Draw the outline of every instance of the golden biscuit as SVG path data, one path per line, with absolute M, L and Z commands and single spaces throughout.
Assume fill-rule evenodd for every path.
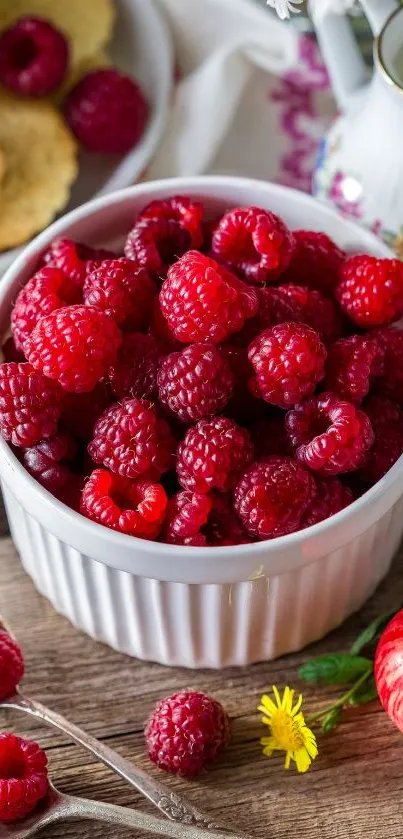
M 3 153 L 0 148 L 0 191 L 1 189 L 1 185 L 3 177 L 5 173 L 6 162 L 5 161 L 5 157 L 4 153 Z
M 76 142 L 57 110 L 49 103 L 22 99 L 0 89 L 0 147 L 5 164 L 0 186 L 0 251 L 20 245 L 47 226 L 54 217 L 67 204 L 71 185 L 78 171 Z

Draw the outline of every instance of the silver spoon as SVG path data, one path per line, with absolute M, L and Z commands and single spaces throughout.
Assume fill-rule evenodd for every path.
M 40 721 L 64 733 L 73 741 L 84 748 L 135 788 L 154 804 L 167 818 L 174 822 L 201 827 L 213 830 L 217 830 L 231 834 L 231 829 L 221 826 L 204 813 L 196 808 L 183 796 L 173 792 L 164 784 L 154 779 L 143 770 L 121 756 L 115 751 L 102 743 L 62 716 L 46 707 L 39 702 L 25 696 L 17 690 L 15 694 L 1 701 L 0 707 L 23 711 Z M 6 631 L 12 638 L 16 639 L 0 615 L 0 630 Z
M 195 827 L 167 821 L 147 814 L 137 810 L 97 801 L 64 794 L 58 791 L 54 785 L 49 780 L 49 791 L 45 799 L 36 807 L 34 811 L 23 820 L 18 822 L 0 824 L 0 839 L 27 839 L 46 826 L 70 819 L 89 819 L 118 825 L 176 839 L 228 839 L 228 834 L 224 832 L 213 832 Z M 246 839 L 233 834 L 233 839 Z

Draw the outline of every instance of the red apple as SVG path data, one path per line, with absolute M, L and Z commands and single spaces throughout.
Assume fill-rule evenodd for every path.
M 403 731 L 403 610 L 400 610 L 394 617 L 387 626 L 381 637 L 376 651 L 374 668 L 376 685 L 380 700 L 384 709 L 397 728 Z

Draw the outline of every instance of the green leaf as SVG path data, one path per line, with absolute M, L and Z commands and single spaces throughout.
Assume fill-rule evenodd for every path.
M 378 697 L 375 681 L 373 674 L 371 674 L 368 679 L 359 687 L 357 691 L 353 693 L 349 700 L 349 704 L 354 706 L 367 704 L 372 701 Z
M 329 685 L 336 684 L 349 684 L 355 681 L 367 671 L 372 673 L 373 663 L 367 658 L 351 655 L 347 653 L 335 653 L 318 657 L 311 660 L 306 663 L 299 668 L 299 676 L 308 683 Z
M 382 614 L 375 619 L 362 631 L 353 644 L 350 651 L 352 655 L 358 655 L 362 649 L 378 637 L 389 622 L 394 616 L 398 610 L 397 608 L 391 612 L 385 613 Z
M 324 733 L 328 733 L 335 729 L 339 721 L 341 714 L 341 708 L 333 708 L 329 713 L 324 719 L 321 726 Z

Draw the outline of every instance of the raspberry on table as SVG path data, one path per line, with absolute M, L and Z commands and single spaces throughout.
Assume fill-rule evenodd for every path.
M 285 416 L 283 412 L 273 409 L 272 413 L 264 418 L 256 421 L 250 426 L 249 430 L 255 449 L 256 459 L 260 460 L 274 455 L 281 456 L 290 456 L 292 453 L 289 439 L 284 424 Z
M 71 304 L 79 303 L 81 295 L 77 285 L 64 274 L 60 269 L 52 267 L 44 267 L 35 274 L 21 290 L 16 299 L 11 315 L 11 328 L 17 349 L 24 351 L 25 342 L 30 335 L 40 318 L 45 316 L 56 310 Z
M 307 287 L 290 284 L 262 289 L 261 297 L 265 297 L 264 304 L 264 309 L 267 313 L 266 320 L 271 319 L 271 324 L 280 324 L 286 322 L 304 323 L 312 327 L 320 336 L 325 343 L 333 341 L 341 336 L 343 331 L 343 319 L 340 311 L 334 301 L 327 297 L 321 292 Z
M 289 457 L 272 456 L 254 463 L 244 472 L 234 492 L 234 508 L 249 535 L 261 540 L 270 539 L 294 532 L 299 529 L 302 516 L 316 494 L 315 478 L 295 460 Z
M 242 424 L 246 424 L 265 415 L 267 411 L 267 404 L 260 398 L 253 396 L 248 387 L 248 382 L 253 375 L 253 368 L 248 359 L 246 348 L 232 344 L 225 344 L 220 346 L 220 353 L 227 361 L 232 371 L 234 382 L 233 393 L 225 408 L 225 415 Z
M 155 338 L 151 335 L 133 332 L 123 334 L 123 339 L 115 363 L 109 368 L 109 382 L 114 393 L 120 400 L 126 397 L 151 398 L 157 393 L 157 373 L 161 350 Z
M 91 391 L 83 393 L 70 393 L 66 394 L 63 403 L 61 422 L 63 428 L 69 432 L 73 436 L 82 440 L 89 440 L 92 436 L 95 424 L 98 418 L 113 401 L 111 391 L 106 381 L 100 380 Z
M 354 499 L 353 493 L 350 487 L 346 486 L 336 477 L 330 477 L 328 478 L 316 478 L 316 494 L 306 510 L 300 522 L 300 528 L 303 529 L 318 523 L 334 515 L 351 504 Z
M 131 331 L 141 331 L 149 325 L 156 292 L 155 283 L 145 270 L 137 267 L 133 261 L 125 258 L 103 261 L 85 279 L 83 290 L 84 304 L 103 311 L 113 319 L 123 329 Z
M 0 365 L 0 431 L 5 440 L 9 441 L 16 446 L 32 446 L 45 438 L 53 436 L 56 432 L 62 409 L 63 394 L 58 384 L 45 377 L 42 373 L 35 371 L 31 365 L 27 363 L 8 362 Z
M 195 492 L 207 493 L 214 488 L 223 491 L 228 491 L 235 486 L 241 474 L 253 459 L 254 449 L 248 431 L 227 417 L 212 417 L 201 420 L 189 428 L 178 448 L 177 453 L 176 469 L 179 482 L 182 487 Z
M 91 152 L 116 155 L 128 153 L 139 141 L 144 132 L 149 112 L 148 103 L 139 85 L 128 76 L 113 68 L 104 68 L 89 72 L 69 91 L 63 106 L 64 115 L 70 128 L 82 145 Z
M 340 268 L 346 257 L 345 253 L 325 234 L 321 232 L 302 230 L 294 230 L 293 234 L 295 242 L 295 248 L 289 265 L 281 280 L 285 283 L 290 283 L 315 289 L 327 295 L 332 296 L 334 290 L 340 279 Z
M 387 327 L 378 329 L 373 331 L 371 335 L 377 342 L 380 347 L 384 357 L 383 371 L 376 381 L 376 388 L 379 393 L 390 397 L 398 403 L 403 404 L 403 330 L 401 322 Z
M 91 391 L 114 362 L 121 342 L 121 332 L 113 320 L 103 312 L 88 306 L 74 305 L 56 310 L 39 320 L 25 344 L 27 358 L 34 368 L 50 379 L 58 381 L 63 389 L 68 392 L 79 393 Z
M 403 263 L 397 259 L 380 259 L 367 255 L 355 255 L 345 260 L 341 268 L 340 280 L 335 290 L 335 295 L 342 309 L 351 320 L 362 328 L 367 328 L 386 325 L 397 319 L 403 312 Z
M 403 453 L 403 411 L 397 403 L 388 398 L 374 394 L 365 401 L 364 409 L 369 418 L 375 434 L 375 441 L 367 456 L 365 461 L 359 472 L 359 476 L 363 481 L 372 485 L 382 478 L 389 470 Z
M 256 207 L 236 208 L 223 215 L 213 234 L 211 248 L 213 257 L 239 273 L 247 282 L 258 283 L 274 282 L 289 265 L 295 247 L 294 236 L 280 217 L 269 211 Z
M 173 457 L 176 445 L 168 423 L 161 416 L 155 404 L 149 400 L 134 398 L 111 405 L 98 420 L 95 426 L 93 439 L 88 447 L 88 452 L 96 464 L 102 464 L 114 473 L 123 477 L 134 478 L 141 476 L 145 479 L 158 480 L 162 474 L 174 466 Z
M 21 649 L 17 643 L 6 631 L 0 630 L 0 701 L 4 700 L 15 693 L 24 675 L 24 661 Z
M 186 778 L 193 778 L 213 763 L 230 739 L 230 722 L 227 714 L 220 703 L 204 693 L 190 690 L 184 690 L 158 702 L 145 727 L 145 737 L 149 757 L 159 768 Z
M 45 753 L 35 742 L 23 739 L 12 734 L 13 733 L 0 733 L 0 822 L 12 822 L 23 818 L 35 808 L 37 804 L 48 792 L 47 758 Z
M 181 351 L 170 354 L 161 361 L 158 372 L 158 391 L 160 403 L 183 422 L 194 422 L 208 415 L 218 413 L 225 407 L 233 391 L 234 377 L 229 364 L 216 346 L 207 342 L 190 345 Z
M 212 500 L 209 495 L 198 492 L 185 491 L 177 492 L 168 502 L 162 539 L 166 543 L 171 544 L 202 547 L 207 546 L 207 539 L 202 529 L 207 523 L 212 507 Z
M 383 352 L 377 341 L 369 334 L 364 335 L 353 335 L 347 338 L 343 338 L 337 341 L 329 347 L 326 365 L 325 385 L 327 390 L 333 391 L 346 400 L 360 404 L 370 390 L 376 377 L 382 374 L 384 363 Z
M 268 402 L 282 408 L 291 407 L 313 393 L 317 384 L 324 378 L 324 366 L 327 353 L 324 345 L 315 331 L 305 324 L 283 323 L 274 326 L 260 334 L 249 346 L 248 357 L 254 368 L 255 374 L 249 384 L 252 393 L 256 396 L 260 396 Z
M 147 271 L 157 279 L 165 277 L 169 267 L 175 261 L 191 247 L 191 235 L 178 220 L 162 216 L 150 218 L 144 218 L 136 221 L 133 227 L 128 233 L 124 248 L 125 256 Z
M 198 249 L 202 245 L 203 239 L 203 230 L 202 225 L 204 210 L 202 204 L 187 196 L 176 195 L 170 198 L 151 201 L 139 214 L 137 220 L 150 219 L 158 219 L 163 218 L 177 222 L 183 230 L 187 231 L 190 237 L 190 247 Z
M 98 263 L 102 262 L 107 259 L 115 259 L 115 253 L 102 249 L 95 249 L 81 243 L 77 243 L 67 238 L 61 238 L 53 241 L 42 257 L 42 262 L 46 265 L 53 267 L 58 268 L 81 289 L 83 286 L 86 276 L 94 270 Z
M 13 336 L 9 336 L 4 343 L 1 348 L 2 355 L 5 362 L 14 362 L 19 363 L 25 361 L 25 357 L 22 351 L 17 349 Z
M 353 403 L 345 401 L 336 394 L 329 392 L 324 392 L 318 396 L 310 398 L 287 413 L 285 422 L 290 441 L 296 457 L 303 465 L 322 475 L 332 475 L 356 470 L 364 463 L 367 453 L 375 441 L 374 432 L 369 417 Z
M 161 310 L 174 336 L 184 343 L 193 343 L 206 340 L 216 344 L 225 341 L 231 334 L 240 330 L 246 320 L 256 314 L 258 303 L 255 291 L 213 260 L 197 251 L 189 251 L 169 269 L 160 292 L 160 300 Z
M 81 498 L 81 512 L 87 517 L 96 522 L 119 532 L 145 539 L 156 539 L 160 531 L 163 522 L 168 501 L 165 491 L 161 484 L 151 482 L 143 479 L 133 480 L 114 474 L 104 469 L 96 469 L 91 474 L 84 487 Z
M 56 90 L 62 83 L 67 73 L 69 54 L 69 47 L 66 38 L 53 24 L 39 17 L 24 16 L 11 26 L 0 34 L 0 82 L 17 94 L 30 97 L 42 97 L 47 96 Z
M 56 494 L 71 480 L 72 474 L 69 464 L 76 457 L 78 449 L 76 441 L 69 433 L 60 432 L 54 436 L 41 441 L 35 445 L 24 449 L 23 453 L 22 462 L 29 473 L 44 487 L 51 493 Z

